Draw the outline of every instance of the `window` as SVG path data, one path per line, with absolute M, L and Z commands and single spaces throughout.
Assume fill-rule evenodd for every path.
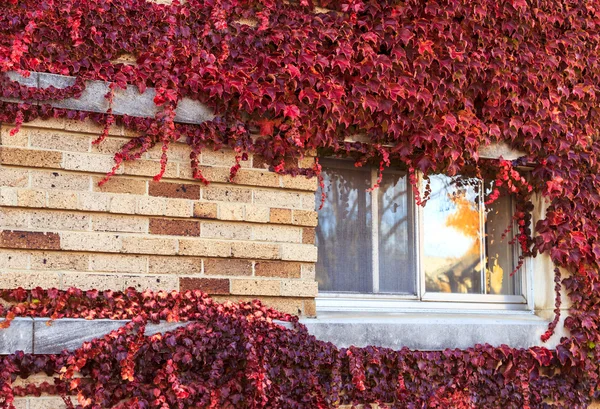
M 512 229 L 503 240 L 502 235 L 512 223 L 512 203 L 510 197 L 502 197 L 487 208 L 484 204 L 484 192 L 490 192 L 494 183 L 474 178 L 453 177 L 434 175 L 430 177 L 431 195 L 425 207 L 416 206 L 406 173 L 399 170 L 385 171 L 379 189 L 368 191 L 377 179 L 377 170 L 373 168 L 356 168 L 352 161 L 322 160 L 326 199 L 323 207 L 319 212 L 319 224 L 317 228 L 318 261 L 316 268 L 320 294 L 318 305 L 324 309 L 382 308 L 424 306 L 423 301 L 438 301 L 437 306 L 445 307 L 450 302 L 471 303 L 469 308 L 476 308 L 476 304 L 486 303 L 488 308 L 523 309 L 525 303 L 523 273 L 511 275 L 516 265 L 516 246 L 509 245 Z M 321 191 L 316 195 L 320 204 Z

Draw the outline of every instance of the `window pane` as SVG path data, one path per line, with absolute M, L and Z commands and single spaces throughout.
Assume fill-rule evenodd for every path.
M 316 273 L 320 291 L 330 291 L 372 293 L 372 255 L 371 200 L 367 189 L 371 186 L 370 169 L 355 168 L 353 164 L 340 161 L 333 166 L 326 166 L 332 163 L 324 161 L 323 172 L 326 194 L 326 201 L 319 213 L 319 222 L 317 230 L 318 261 L 316 265 Z M 319 189 L 317 193 L 317 209 L 320 204 L 321 193 Z
M 502 240 L 502 234 L 506 231 L 508 227 L 513 225 L 512 214 L 513 216 L 511 196 L 502 196 L 486 208 L 486 253 L 487 257 L 486 280 L 486 293 L 509 295 L 521 294 L 520 284 L 520 276 L 519 272 L 515 273 L 511 278 L 511 274 L 516 266 L 515 257 L 515 247 L 509 243 L 514 236 L 512 230 L 508 231 L 506 237 Z M 491 189 L 492 185 L 485 183 Z
M 414 268 L 413 257 L 414 244 L 408 245 L 414 242 L 414 231 L 413 226 L 414 220 L 411 211 L 409 192 L 410 188 L 405 174 L 396 173 L 389 171 L 384 174 L 379 188 L 375 191 L 378 195 L 379 233 L 379 292 L 390 293 L 403 293 L 416 294 L 416 269 Z
M 483 288 L 481 279 L 482 275 L 482 206 L 479 200 L 479 193 L 481 189 L 481 180 L 441 175 L 434 175 L 430 177 L 431 196 L 423 210 L 423 262 L 426 279 L 426 291 L 433 292 L 458 293 L 482 293 Z

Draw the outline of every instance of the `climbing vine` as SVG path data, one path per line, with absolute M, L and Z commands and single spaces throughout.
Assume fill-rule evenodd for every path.
M 565 0 L 350 1 L 194 0 L 161 5 L 141 0 L 90 1 L 86 0 L 0 0 L 0 122 L 20 125 L 37 118 L 93 119 L 107 128 L 116 122 L 139 133 L 116 152 L 113 175 L 124 161 L 136 160 L 156 144 L 162 147 L 160 179 L 166 167 L 170 143 L 186 141 L 195 178 L 206 182 L 197 158 L 203 148 L 231 147 L 236 153 L 231 179 L 250 152 L 264 156 L 275 172 L 318 177 L 320 169 L 289 166 L 288 158 L 299 158 L 313 150 L 354 157 L 358 165 L 373 161 L 383 173 L 391 163 L 403 162 L 416 189 L 417 172 L 493 176 L 496 188 L 487 200 L 510 193 L 517 199 L 518 242 L 524 257 L 547 252 L 557 267 L 556 280 L 558 315 L 561 283 L 566 289 L 572 306 L 564 325 L 571 333 L 552 351 L 540 347 L 523 350 L 477 346 L 461 351 L 426 352 L 369 348 L 339 349 L 310 337 L 302 326 L 288 332 L 268 319 L 279 315 L 253 304 L 221 307 L 196 294 L 127 294 L 125 304 L 114 303 L 114 294 L 14 290 L 3 296 L 18 303 L 4 311 L 4 315 L 118 316 L 125 305 L 140 316 L 132 324 L 71 354 L 43 358 L 20 354 L 4 358 L 1 372 L 5 406 L 11 406 L 13 377 L 42 371 L 62 377 L 55 390 L 78 394 L 83 407 L 225 407 L 326 408 L 342 403 L 379 402 L 401 408 L 585 408 L 598 389 L 600 301 L 598 293 L 600 194 L 599 90 L 600 3 Z M 153 86 L 159 111 L 154 119 L 61 110 L 43 102 L 81 97 L 88 80 L 110 81 L 109 103 L 116 89 L 135 84 L 141 93 Z M 165 336 L 143 337 L 146 320 L 159 313 L 151 301 L 170 300 L 169 309 L 181 310 L 186 305 L 204 306 L 188 326 Z M 65 89 L 28 87 L 9 80 L 9 70 L 27 76 L 29 70 L 75 76 L 76 82 Z M 212 109 L 216 117 L 197 126 L 174 123 L 176 108 L 183 97 L 198 100 Z M 500 141 L 526 154 L 515 162 L 479 159 L 479 148 Z M 530 231 L 533 194 L 541 194 L 548 202 L 546 216 Z M 346 137 L 361 134 L 367 142 L 350 142 Z M 558 316 L 542 339 L 547 340 L 558 323 Z M 517 169 L 526 165 L 531 169 L 526 179 Z M 134 56 L 135 64 L 118 59 L 125 55 Z M 83 380 L 72 379 L 76 372 L 91 376 Z M 257 320 L 249 312 L 264 314 Z

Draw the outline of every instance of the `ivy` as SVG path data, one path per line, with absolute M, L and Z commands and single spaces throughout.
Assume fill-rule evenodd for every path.
M 195 322 L 163 339 L 142 337 L 146 317 L 74 354 L 39 358 L 20 354 L 5 358 L 2 389 L 11 397 L 10 379 L 18 374 L 65 369 L 63 379 L 71 379 L 69 368 L 93 375 L 92 380 L 58 385 L 59 390 L 78 392 L 85 407 L 99 407 L 125 400 L 130 407 L 331 407 L 341 403 L 378 402 L 409 408 L 435 407 L 584 408 L 598 389 L 600 307 L 598 269 L 600 261 L 599 96 L 600 5 L 567 0 L 453 1 L 320 1 L 329 11 L 316 10 L 314 1 L 230 0 L 191 0 L 164 5 L 138 0 L 89 1 L 85 0 L 4 0 L 0 9 L 0 96 L 25 102 L 0 102 L 0 121 L 19 125 L 37 118 L 91 119 L 107 127 L 116 122 L 139 133 L 116 152 L 114 174 L 124 161 L 136 160 L 156 144 L 162 147 L 160 179 L 168 161 L 169 145 L 178 140 L 188 143 L 195 178 L 206 182 L 197 158 L 204 148 L 231 147 L 236 153 L 231 179 L 250 152 L 264 156 L 274 172 L 318 177 L 320 166 L 305 169 L 289 166 L 285 159 L 298 158 L 316 149 L 335 155 L 353 156 L 359 166 L 370 161 L 380 165 L 380 174 L 392 163 L 403 162 L 416 189 L 416 172 L 476 175 L 496 178 L 496 189 L 486 201 L 511 193 L 517 200 L 518 242 L 524 257 L 547 252 L 556 266 L 557 315 L 560 311 L 560 287 L 564 285 L 572 306 L 564 325 L 571 333 L 553 350 L 479 346 L 460 351 L 425 352 L 371 348 L 342 350 L 315 340 L 302 329 L 287 332 L 266 321 L 249 320 L 241 311 L 193 317 Z M 80 97 L 88 80 L 110 81 L 114 86 L 106 97 L 111 102 L 114 88 L 135 84 L 141 92 L 154 86 L 159 113 L 152 119 L 72 111 L 27 103 Z M 25 75 L 31 70 L 75 76 L 75 84 L 65 89 L 35 89 L 12 82 L 5 73 L 14 70 Z M 183 97 L 200 101 L 215 111 L 215 118 L 198 126 L 174 124 L 175 109 Z M 500 141 L 526 154 L 515 162 L 479 159 L 479 148 Z M 546 217 L 530 230 L 533 194 L 541 194 L 548 202 Z M 5 316 L 31 314 L 32 300 L 23 309 L 10 309 Z M 90 311 L 119 311 L 120 306 L 85 307 Z M 363 134 L 369 142 L 347 142 L 347 135 Z M 119 62 L 122 55 L 134 55 L 136 64 Z M 548 340 L 558 322 L 558 315 L 543 338 Z M 524 165 L 532 168 L 526 178 L 517 170 Z M 427 191 L 416 199 L 421 205 L 427 201 Z M 69 309 L 65 316 L 78 316 L 77 309 Z M 157 389 L 148 379 L 157 376 Z M 37 300 L 52 298 L 50 291 Z

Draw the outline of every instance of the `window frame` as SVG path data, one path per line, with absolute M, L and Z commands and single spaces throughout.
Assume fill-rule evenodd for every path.
M 317 311 L 328 312 L 353 311 L 358 312 L 365 312 L 369 311 L 395 313 L 404 311 L 409 312 L 440 312 L 445 310 L 453 312 L 486 313 L 500 313 L 504 312 L 513 313 L 533 313 L 533 286 L 532 261 L 530 257 L 526 257 L 520 271 L 521 283 L 521 295 L 473 294 L 445 293 L 426 292 L 425 275 L 422 259 L 424 241 L 423 228 L 423 214 L 422 207 L 416 204 L 412 190 L 408 189 L 409 212 L 413 218 L 411 238 L 418 244 L 411 247 L 417 276 L 415 280 L 415 294 L 356 293 L 319 291 L 316 300 Z M 379 219 L 379 196 L 376 189 L 370 192 L 372 228 L 371 232 L 373 283 L 373 289 L 378 291 L 379 273 L 379 223 L 373 222 Z M 377 167 L 371 167 L 371 186 L 376 184 L 378 177 L 378 171 Z M 424 186 L 424 179 L 422 173 L 417 172 L 420 193 L 423 194 Z M 513 245 L 514 256 L 516 260 L 518 249 Z M 482 213 L 480 222 L 484 225 L 484 217 Z M 518 228 L 514 222 L 513 230 Z

